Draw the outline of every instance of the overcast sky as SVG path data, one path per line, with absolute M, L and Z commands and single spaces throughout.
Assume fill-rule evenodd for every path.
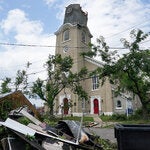
M 26 69 L 26 65 L 28 61 L 32 63 L 27 71 L 29 75 L 29 80 L 34 80 L 39 77 L 46 80 L 46 71 L 43 65 L 46 61 L 49 54 L 54 54 L 55 50 L 55 37 L 54 33 L 63 23 L 65 7 L 73 3 L 77 3 L 81 5 L 83 11 L 88 11 L 88 26 L 93 36 L 92 42 L 95 42 L 99 36 L 104 36 L 109 46 L 114 47 L 123 47 L 120 43 L 120 38 L 128 38 L 129 33 L 132 29 L 137 28 L 141 29 L 145 32 L 150 32 L 150 0 L 0 0 L 0 79 L 4 79 L 6 77 L 14 78 L 17 70 Z M 38 45 L 43 45 L 48 47 L 18 46 L 13 46 L 3 45 L 5 44 L 11 44 Z M 150 41 L 147 40 L 142 46 L 145 47 L 147 46 L 150 47 Z

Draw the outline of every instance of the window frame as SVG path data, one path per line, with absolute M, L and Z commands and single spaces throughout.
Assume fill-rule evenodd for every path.
M 82 31 L 81 36 L 81 41 L 84 43 L 86 43 L 86 32 L 84 31 Z
M 63 41 L 68 41 L 70 38 L 70 30 L 69 29 L 65 29 L 63 32 Z
M 121 100 L 117 100 L 116 103 L 116 109 L 122 109 L 122 101 Z
M 97 75 L 93 75 L 95 76 L 92 76 L 92 90 L 97 90 L 99 87 L 99 77 Z

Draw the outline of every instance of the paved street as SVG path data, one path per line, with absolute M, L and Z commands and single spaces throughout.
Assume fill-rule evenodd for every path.
M 100 138 L 105 139 L 107 139 L 114 143 L 117 142 L 115 137 L 114 136 L 114 128 L 102 128 L 108 125 L 114 124 L 114 121 L 112 124 L 111 122 L 107 123 L 103 122 L 98 115 L 90 115 L 93 117 L 94 121 L 95 122 L 99 124 L 93 127 L 88 128 L 84 128 L 85 130 L 86 131 L 92 134 L 100 136 Z
M 109 139 L 111 142 L 115 143 L 116 142 L 116 138 L 114 136 L 114 129 L 106 128 L 97 128 L 91 127 L 93 128 L 85 128 L 85 132 L 86 131 L 95 135 L 97 135 L 101 137 L 103 139 Z

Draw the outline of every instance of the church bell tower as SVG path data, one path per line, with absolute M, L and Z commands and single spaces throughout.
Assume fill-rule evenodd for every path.
M 84 60 L 82 56 L 81 55 L 82 52 L 89 50 L 88 45 L 91 40 L 92 36 L 87 26 L 88 14 L 82 10 L 79 4 L 72 4 L 68 6 L 67 5 L 65 12 L 64 20 L 63 23 L 59 29 L 55 32 L 56 38 L 56 49 L 55 54 L 61 54 L 62 57 L 69 56 L 69 55 L 72 57 L 74 65 L 72 71 L 74 72 L 78 72 L 84 65 Z

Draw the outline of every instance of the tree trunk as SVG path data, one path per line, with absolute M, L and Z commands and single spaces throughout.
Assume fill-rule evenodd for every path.
M 148 103 L 146 103 L 147 101 L 146 97 L 144 97 L 144 96 L 140 94 L 140 92 L 136 95 L 138 95 L 142 104 L 142 107 L 143 119 L 147 120 L 148 118 L 148 111 L 147 107 Z
M 142 108 L 143 115 L 143 119 L 147 120 L 148 118 L 148 113 L 146 105 L 143 105 Z
M 50 118 L 54 116 L 54 109 L 53 111 L 54 107 L 53 106 L 55 105 L 51 104 L 53 103 L 47 102 L 48 110 L 48 112 L 47 112 Z
M 50 115 L 53 116 L 54 115 L 53 112 L 53 108 L 51 106 L 50 111 Z

